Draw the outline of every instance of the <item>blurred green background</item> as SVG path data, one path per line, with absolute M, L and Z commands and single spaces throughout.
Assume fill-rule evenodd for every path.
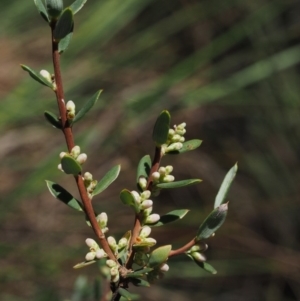
M 230 204 L 227 220 L 215 237 L 209 240 L 208 261 L 219 271 L 214 277 L 202 271 L 185 256 L 173 258 L 169 262 L 171 268 L 164 280 L 151 288 L 133 289 L 144 301 L 161 300 L 185 301 L 190 300 L 222 301 L 249 300 L 283 301 L 300 300 L 300 212 L 299 208 L 300 156 L 300 113 L 299 109 L 300 81 L 300 2 L 296 0 L 227 0 L 90 0 L 75 18 L 75 33 L 70 47 L 63 56 L 62 61 L 66 100 L 72 99 L 80 107 L 99 89 L 105 89 L 96 107 L 74 130 L 77 140 L 89 157 L 85 167 L 99 179 L 113 166 L 120 163 L 122 170 L 118 180 L 107 190 L 93 200 L 98 212 L 108 212 L 110 233 L 119 237 L 133 224 L 132 212 L 122 205 L 118 196 L 122 188 L 135 189 L 135 172 L 138 161 L 145 154 L 154 154 L 151 133 L 156 117 L 162 109 L 168 109 L 172 115 L 172 124 L 187 122 L 187 139 L 198 138 L 203 140 L 202 147 L 185 155 L 167 158 L 162 164 L 173 164 L 176 179 L 200 177 L 204 181 L 199 185 L 171 191 L 164 191 L 157 199 L 154 212 L 162 214 L 175 208 L 188 208 L 192 210 L 185 219 L 164 228 L 155 229 L 153 233 L 159 245 L 169 243 L 177 248 L 192 238 L 200 223 L 211 210 L 219 186 L 228 169 L 238 160 L 239 172 L 228 197 Z M 0 301 L 96 300 L 87 293 L 83 298 L 73 292 L 74 283 L 92 285 L 98 273 L 96 265 L 73 271 L 72 266 L 83 260 L 87 250 L 83 240 L 93 235 L 81 215 L 58 202 L 46 190 L 45 179 L 56 181 L 77 195 L 74 181 L 57 170 L 58 154 L 65 149 L 62 135 L 46 123 L 43 116 L 44 110 L 57 111 L 53 93 L 30 79 L 19 67 L 20 62 L 37 70 L 46 69 L 52 72 L 49 28 L 39 15 L 32 1 L 2 0 L 0 14 L 0 93 L 1 99 L 0 122 Z

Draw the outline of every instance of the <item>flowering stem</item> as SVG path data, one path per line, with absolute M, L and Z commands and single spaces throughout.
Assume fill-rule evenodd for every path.
M 69 153 L 75 145 L 73 136 L 72 129 L 67 119 L 67 111 L 65 106 L 63 86 L 61 73 L 60 66 L 60 55 L 58 49 L 58 43 L 53 37 L 53 31 L 55 27 L 55 23 L 51 24 L 52 38 L 52 55 L 56 88 L 54 92 L 55 92 L 57 100 L 62 127 L 62 132 L 64 134 Z M 75 176 L 76 183 L 81 197 L 86 214 L 90 222 L 94 232 L 98 238 L 102 247 L 107 254 L 110 259 L 117 261 L 117 260 L 110 248 L 104 234 L 99 226 L 97 221 L 95 215 L 92 205 L 87 193 L 81 174 Z
M 180 248 L 175 250 L 171 250 L 168 256 L 169 257 L 170 257 L 184 253 L 187 251 L 196 244 L 196 237 L 194 238 L 189 242 L 187 244 Z

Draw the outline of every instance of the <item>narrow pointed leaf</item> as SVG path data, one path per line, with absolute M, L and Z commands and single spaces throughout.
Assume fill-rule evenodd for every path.
M 45 0 L 47 11 L 50 17 L 54 19 L 56 19 L 61 13 L 63 9 L 63 1 L 61 0 Z
M 200 226 L 197 233 L 196 238 L 197 241 L 208 238 L 218 229 L 219 229 L 224 222 L 227 214 L 228 209 L 228 205 L 229 204 L 225 203 L 214 209 Z
M 62 12 L 56 24 L 53 34 L 55 40 L 58 41 L 59 41 L 64 38 L 70 33 L 72 32 L 73 28 L 73 14 L 71 9 L 67 8 Z
M 73 121 L 73 123 L 74 123 L 80 120 L 95 104 L 100 96 L 100 95 L 102 92 L 102 90 L 99 90 L 98 92 L 94 94 L 92 98 L 87 101 L 87 102 L 76 115 Z
M 196 139 L 192 139 L 194 140 L 185 141 L 183 144 L 182 148 L 179 150 L 178 150 L 167 152 L 167 154 L 179 154 L 194 150 L 200 146 L 202 142 L 202 140 Z
M 95 188 L 93 192 L 93 195 L 96 195 L 100 193 L 106 189 L 110 184 L 116 180 L 119 174 L 121 167 L 120 165 L 117 165 L 107 172 L 103 178 L 99 181 Z
M 66 174 L 78 175 L 81 172 L 82 168 L 80 164 L 71 156 L 66 154 L 61 160 L 62 169 L 63 169 Z
M 49 82 L 43 77 L 37 73 L 29 67 L 25 65 L 22 65 L 21 63 L 21 68 L 29 73 L 30 76 L 35 80 L 40 83 L 53 89 L 53 84 L 50 82 Z
M 64 37 L 64 38 L 59 41 L 58 50 L 60 54 L 64 52 L 68 47 L 72 37 L 73 33 L 72 30 L 71 32 Z
M 62 129 L 61 121 L 58 119 L 56 115 L 48 111 L 45 111 L 44 114 L 45 117 L 48 122 L 54 127 L 60 129 Z
M 95 261 L 97 260 L 92 260 L 90 261 L 85 261 L 77 264 L 72 268 L 77 269 L 82 268 L 86 266 L 90 265 L 97 262 Z
M 199 262 L 193 258 L 190 254 L 186 253 L 187 256 L 199 266 L 199 267 L 212 274 L 217 274 L 216 268 L 215 270 L 214 267 L 209 264 L 208 263 L 204 261 L 205 262 Z
M 133 297 L 126 289 L 120 288 L 119 287 L 118 291 L 121 296 L 127 300 L 132 300 Z
M 152 165 L 150 156 L 149 155 L 145 155 L 144 158 L 143 156 L 139 162 L 137 170 L 137 174 L 136 181 L 139 188 L 141 188 L 138 183 L 140 178 L 140 177 L 144 177 L 144 178 L 148 179 L 149 174 L 151 169 L 151 165 Z
M 189 211 L 188 209 L 179 209 L 170 212 L 160 217 L 160 219 L 157 223 L 149 225 L 152 227 L 155 227 L 162 226 L 166 224 L 170 223 L 183 218 Z
M 171 188 L 178 188 L 191 185 L 197 184 L 201 182 L 203 180 L 197 179 L 189 179 L 187 180 L 177 181 L 166 183 L 160 183 L 156 185 L 157 187 L 166 189 Z
M 68 7 L 72 10 L 74 15 L 82 8 L 87 1 L 88 0 L 77 0 L 75 1 Z
M 235 164 L 228 172 L 225 177 L 222 183 L 217 195 L 215 199 L 214 208 L 216 208 L 218 207 L 225 202 L 226 197 L 230 187 L 236 175 L 238 168 L 237 164 Z
M 49 19 L 47 11 L 42 1 L 43 0 L 34 0 L 34 2 L 40 14 L 43 18 L 45 21 L 49 22 Z
M 59 200 L 75 210 L 83 212 L 83 207 L 81 203 L 76 199 L 66 190 L 61 186 L 60 185 L 50 181 L 46 180 L 46 183 L 49 190 L 52 195 Z
M 153 134 L 152 137 L 157 146 L 161 146 L 161 145 L 166 143 L 168 138 L 169 131 L 170 125 L 170 115 L 168 111 L 165 110 L 161 112 L 161 113 L 157 119 L 153 130 Z
M 137 205 L 134 197 L 129 190 L 125 189 L 123 189 L 120 194 L 120 198 L 123 204 L 127 205 L 133 208 L 136 213 L 139 213 L 140 211 L 139 206 Z
M 144 276 L 145 274 L 150 272 L 154 269 L 152 268 L 145 268 L 137 271 L 131 272 L 133 273 L 128 273 L 126 276 L 126 278 L 136 278 Z
M 129 281 L 134 285 L 140 287 L 150 287 L 150 283 L 147 281 L 143 279 L 139 278 L 133 278 Z
M 148 264 L 149 267 L 156 267 L 165 262 L 168 258 L 168 256 L 172 248 L 172 246 L 170 245 L 165 245 L 167 246 L 162 246 L 154 250 L 150 255 L 150 256 Z

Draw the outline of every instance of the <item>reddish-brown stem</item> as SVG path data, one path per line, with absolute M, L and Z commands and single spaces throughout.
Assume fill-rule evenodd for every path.
M 52 53 L 54 72 L 56 88 L 55 92 L 57 100 L 60 115 L 60 119 L 62 123 L 62 129 L 69 153 L 75 145 L 73 136 L 72 129 L 67 119 L 67 113 L 65 105 L 62 79 L 60 67 L 60 55 L 58 49 L 58 42 L 55 41 L 53 37 L 53 31 L 55 24 L 52 24 Z M 89 198 L 82 178 L 80 174 L 74 177 L 75 178 L 85 211 L 86 214 L 90 222 L 94 232 L 99 240 L 102 247 L 107 254 L 110 259 L 117 261 L 116 257 L 111 250 L 106 239 L 97 222 L 90 198 Z
M 152 166 L 149 175 L 147 183 L 147 187 L 146 189 L 151 191 L 153 181 L 152 178 L 152 174 L 157 171 L 158 171 L 160 164 L 160 163 L 162 156 L 161 151 L 161 147 L 156 146 L 154 156 L 152 163 Z
M 168 257 L 170 257 L 181 254 L 187 251 L 196 244 L 196 238 L 193 238 L 192 240 L 182 247 L 178 249 L 174 250 L 171 250 Z

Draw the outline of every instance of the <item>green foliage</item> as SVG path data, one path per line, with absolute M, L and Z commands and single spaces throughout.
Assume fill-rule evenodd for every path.
M 165 262 L 168 258 L 168 256 L 172 248 L 172 246 L 170 245 L 165 245 L 167 246 L 162 246 L 154 250 L 150 255 L 148 265 L 149 267 L 154 268 L 160 265 Z
M 73 13 L 71 9 L 67 8 L 62 12 L 55 26 L 54 33 L 53 31 L 53 36 L 56 41 L 59 41 L 65 38 L 72 32 L 73 28 Z
M 80 164 L 71 156 L 67 154 L 61 159 L 61 163 L 63 171 L 67 174 L 77 175 L 81 172 L 82 168 Z
M 147 179 L 149 175 L 151 167 L 151 159 L 149 155 L 144 155 L 146 156 L 142 157 L 138 164 L 137 172 L 136 183 L 137 181 L 137 185 L 140 178 L 141 177 L 145 177 Z
M 129 190 L 125 189 L 123 189 L 120 193 L 120 198 L 123 204 L 127 205 L 133 208 L 136 213 L 139 213 L 140 211 L 140 210 L 136 202 L 134 197 Z
M 152 137 L 157 146 L 160 146 L 166 143 L 168 138 L 169 131 L 170 125 L 170 115 L 168 111 L 165 110 L 161 112 L 161 113 L 157 119 L 155 124 L 154 127 Z
M 62 125 L 60 120 L 55 116 L 56 115 L 48 111 L 45 111 L 44 114 L 44 116 L 49 123 L 54 127 L 60 129 L 62 129 Z
M 180 150 L 176 150 L 168 152 L 167 154 L 179 154 L 194 150 L 200 146 L 202 142 L 202 141 L 198 139 L 192 139 L 194 140 L 185 141 L 183 144 L 183 146 Z
M 43 18 L 44 20 L 48 22 L 50 21 L 49 18 L 48 13 L 44 5 L 42 0 L 34 0 L 34 2 L 40 14 Z
M 76 14 L 84 5 L 87 1 L 88 0 L 76 0 L 68 7 L 72 10 L 73 14 Z
M 63 0 L 45 0 L 46 6 L 47 11 L 50 18 L 55 20 L 58 16 L 59 17 L 63 9 Z
M 63 54 L 61 53 L 65 52 L 69 45 L 71 41 L 73 34 L 72 30 L 71 32 L 70 32 L 63 38 L 59 41 L 59 47 L 58 49 L 60 54 Z
M 162 226 L 169 223 L 176 221 L 183 218 L 189 211 L 188 209 L 176 209 L 178 210 L 174 210 L 162 216 L 161 216 L 159 221 L 151 225 L 153 227 Z
M 29 73 L 30 77 L 31 77 L 36 81 L 44 85 L 53 89 L 54 88 L 53 83 L 50 82 L 45 79 L 44 77 L 37 73 L 29 67 L 25 65 L 21 65 L 21 68 Z
M 196 184 L 200 183 L 202 181 L 199 179 L 187 179 L 189 180 L 173 181 L 175 182 L 165 183 L 160 183 L 156 185 L 157 187 L 165 189 L 175 188 L 179 188 Z

